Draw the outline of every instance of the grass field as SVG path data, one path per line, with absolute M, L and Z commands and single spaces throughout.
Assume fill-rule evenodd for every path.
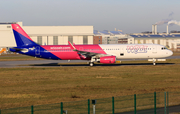
M 180 59 L 168 59 L 165 63 L 173 63 L 173 65 L 160 65 L 154 66 L 150 65 L 136 66 L 137 65 L 129 66 L 101 66 L 91 67 L 87 66 L 81 67 L 62 67 L 60 66 L 66 64 L 58 64 L 60 67 L 52 68 L 33 68 L 35 67 L 27 68 L 0 68 L 0 109 L 29 106 L 32 105 L 55 103 L 70 101 L 75 101 L 91 99 L 112 97 L 113 96 L 121 96 L 137 94 L 150 93 L 154 92 L 175 91 L 180 91 L 180 76 L 179 78 L 180 70 Z M 20 55 L 0 55 L 0 61 L 26 60 L 39 60 L 41 59 L 32 57 Z M 123 61 L 122 64 L 141 63 L 139 64 L 148 63 L 153 63 L 145 60 L 143 61 Z M 176 56 L 180 55 L 180 52 L 176 52 L 172 55 Z M 165 62 L 157 62 L 159 63 L 163 63 Z M 85 63 L 79 63 L 82 64 L 87 64 Z
M 171 91 L 180 91 L 180 59 L 170 59 L 165 63 L 176 63 L 174 64 L 152 66 L 154 65 L 142 65 L 138 66 L 134 65 L 130 66 L 101 66 L 91 67 L 87 66 L 77 67 L 58 67 L 52 68 L 48 67 L 42 68 L 33 68 L 35 67 L 27 68 L 0 68 L 0 109 L 10 108 L 15 107 L 21 107 L 41 104 L 57 103 L 69 101 L 75 101 L 91 99 L 112 97 L 113 96 L 121 96 L 137 94 L 158 92 Z M 122 62 L 125 63 L 133 63 L 132 61 Z M 139 61 L 133 61 L 136 63 L 141 62 Z M 146 61 L 141 61 L 142 63 Z

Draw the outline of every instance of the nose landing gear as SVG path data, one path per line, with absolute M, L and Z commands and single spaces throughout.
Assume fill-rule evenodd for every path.
M 154 67 L 156 65 L 155 61 L 157 60 L 153 58 L 153 63 Z

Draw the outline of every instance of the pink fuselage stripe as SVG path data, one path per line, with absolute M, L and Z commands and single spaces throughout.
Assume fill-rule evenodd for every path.
M 49 45 L 45 46 L 40 46 L 49 52 L 56 56 L 62 60 L 78 60 L 76 59 L 83 60 L 88 60 L 91 58 L 87 58 L 83 57 L 84 56 L 77 53 L 79 52 L 73 51 L 73 49 L 69 46 L 71 45 Z M 80 51 L 93 52 L 93 53 L 106 54 L 104 50 L 98 45 L 74 45 L 75 48 Z
M 22 28 L 20 28 L 22 27 L 17 24 L 11 24 L 13 30 L 14 30 L 27 38 L 32 41 L 33 41 L 26 33 Z

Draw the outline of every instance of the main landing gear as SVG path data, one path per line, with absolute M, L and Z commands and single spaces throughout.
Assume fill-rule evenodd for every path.
M 89 66 L 91 66 L 91 68 L 94 64 L 94 62 L 89 62 Z
M 90 63 L 89 61 L 89 65 L 90 67 L 94 66 L 94 62 L 96 61 L 96 56 L 93 56 L 91 59 Z

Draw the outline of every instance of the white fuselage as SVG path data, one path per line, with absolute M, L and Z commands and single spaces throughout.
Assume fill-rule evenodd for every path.
M 112 45 L 112 44 L 110 45 L 99 45 L 108 55 L 112 55 L 116 56 L 117 59 L 133 59 L 148 58 L 146 59 L 151 58 L 162 58 L 171 56 L 173 53 L 172 51 L 164 48 L 164 46 L 155 44 L 122 44 L 120 45 L 116 44 Z

